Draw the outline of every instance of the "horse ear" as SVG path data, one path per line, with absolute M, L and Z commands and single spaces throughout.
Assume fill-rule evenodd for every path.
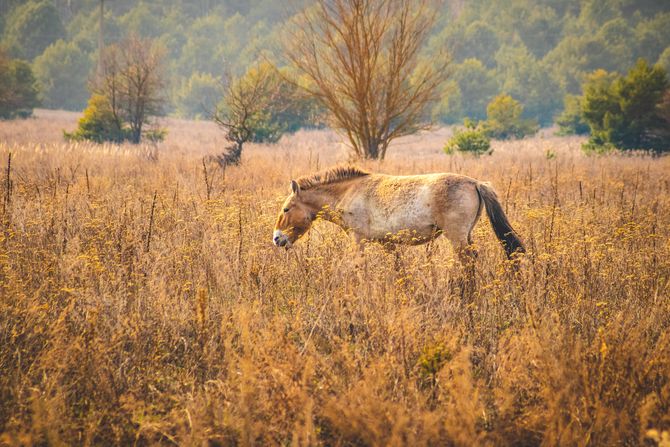
M 292 192 L 296 195 L 298 195 L 300 192 L 300 187 L 298 183 L 294 180 L 291 180 L 291 186 Z

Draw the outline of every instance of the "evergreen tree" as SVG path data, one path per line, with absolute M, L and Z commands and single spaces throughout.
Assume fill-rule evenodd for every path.
M 523 105 L 508 95 L 502 94 L 494 98 L 487 107 L 487 120 L 481 124 L 486 135 L 491 138 L 502 139 L 522 138 L 528 135 L 535 134 L 539 128 L 535 121 L 522 118 L 523 110 Z
M 221 84 L 216 78 L 209 74 L 196 72 L 186 81 L 183 84 L 177 95 L 177 111 L 180 116 L 206 119 L 211 118 L 215 111 L 218 99 L 221 95 L 222 88 Z
M 47 48 L 44 53 L 36 58 L 33 65 L 37 77 L 42 88 L 43 105 L 48 108 L 72 110 L 81 110 L 85 107 L 87 99 L 87 83 L 92 64 L 90 58 L 74 43 L 66 43 L 62 39 Z
M 503 46 L 496 56 L 502 91 L 518 99 L 523 105 L 525 118 L 534 118 L 542 125 L 552 124 L 554 116 L 561 107 L 563 95 L 562 89 L 546 67 L 541 63 L 522 45 L 516 47 L 508 46 Z
M 463 36 L 459 36 L 460 43 L 456 57 L 460 60 L 470 58 L 474 58 L 483 62 L 487 67 L 492 68 L 495 64 L 495 55 L 500 46 L 499 40 L 493 28 L 485 23 L 480 21 L 475 21 L 468 26 L 464 31 Z
M 49 1 L 29 1 L 15 9 L 8 18 L 4 34 L 4 43 L 15 56 L 28 60 L 32 60 L 44 51 L 46 47 L 57 40 L 65 37 L 65 30 L 55 6 Z
M 564 102 L 564 109 L 560 116 L 558 116 L 556 122 L 559 127 L 559 135 L 588 135 L 590 131 L 590 128 L 588 124 L 584 119 L 582 112 L 582 98 L 575 95 L 566 95 Z
M 31 69 L 30 65 L 21 60 L 8 58 L 4 52 L 0 51 L 0 119 L 9 119 L 17 117 L 25 118 L 31 115 L 33 108 L 39 104 L 37 83 Z
M 590 145 L 611 145 L 620 149 L 644 149 L 663 151 L 670 149 L 670 141 L 662 136 L 667 124 L 659 109 L 670 85 L 665 70 L 659 66 L 651 67 L 641 58 L 625 77 L 617 77 L 614 81 L 589 84 L 585 87 L 583 114 L 591 129 L 592 137 Z
M 486 69 L 484 65 L 477 59 L 467 59 L 455 69 L 453 77 L 458 84 L 461 97 L 467 99 L 461 102 L 460 112 L 461 116 L 458 118 L 465 117 L 475 120 L 483 120 L 486 116 L 486 106 L 496 94 L 498 90 L 498 86 L 493 73 Z

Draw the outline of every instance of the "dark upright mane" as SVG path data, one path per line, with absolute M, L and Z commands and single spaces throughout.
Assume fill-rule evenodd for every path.
M 369 175 L 369 173 L 355 166 L 342 166 L 332 168 L 310 175 L 301 177 L 296 180 L 302 190 L 307 190 L 319 186 L 327 185 L 350 179 Z

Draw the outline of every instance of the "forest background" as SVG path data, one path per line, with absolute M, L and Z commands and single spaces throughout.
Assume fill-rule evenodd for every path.
M 641 58 L 670 70 L 670 5 L 664 2 L 623 0 L 589 1 L 567 0 L 447 0 L 438 14 L 437 24 L 423 51 L 422 58 L 426 60 L 445 49 L 451 55 L 450 78 L 443 88 L 441 101 L 431 109 L 432 119 L 445 124 L 461 123 L 466 118 L 477 120 L 486 118 L 486 106 L 497 94 L 506 93 L 522 104 L 524 117 L 535 119 L 542 125 L 549 126 L 563 109 L 566 95 L 579 95 L 587 75 L 597 69 L 624 74 Z M 281 67 L 286 64 L 278 50 L 290 17 L 306 5 L 306 1 L 279 2 L 271 0 L 195 0 L 186 2 L 174 0 L 107 0 L 105 6 L 103 33 L 106 46 L 132 34 L 158 40 L 167 50 L 166 114 L 191 118 L 209 118 L 221 96 L 220 90 L 227 77 L 240 75 L 259 61 L 269 60 Z M 8 51 L 10 57 L 23 59 L 31 64 L 39 84 L 42 108 L 82 111 L 89 97 L 88 84 L 95 72 L 98 55 L 100 1 L 93 0 L 73 0 L 35 1 L 0 0 L 0 45 Z

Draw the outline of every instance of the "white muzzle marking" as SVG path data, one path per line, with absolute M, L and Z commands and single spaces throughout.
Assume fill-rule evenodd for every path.
M 275 230 L 273 234 L 273 242 L 276 246 L 280 247 L 284 247 L 288 248 L 290 246 L 290 242 L 288 236 L 284 234 L 281 230 Z

